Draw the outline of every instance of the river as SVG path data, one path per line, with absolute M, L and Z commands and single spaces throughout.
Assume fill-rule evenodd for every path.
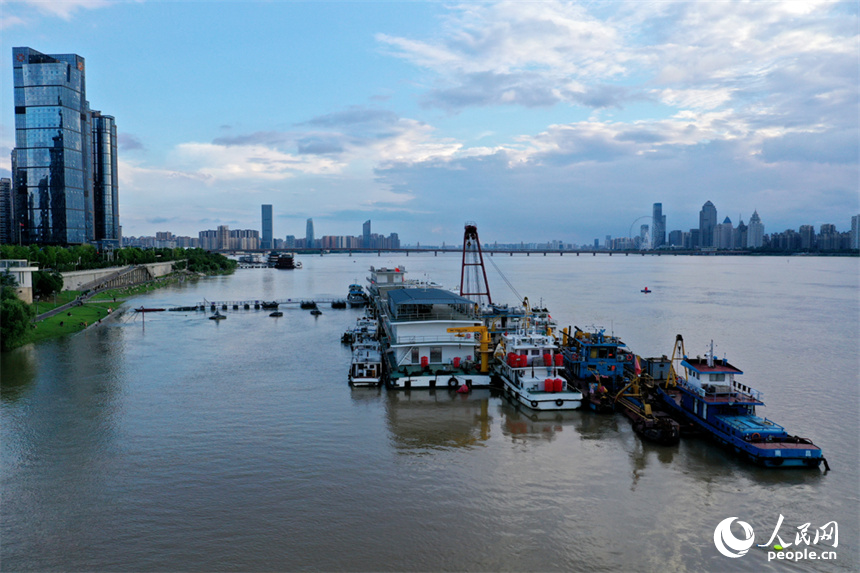
M 384 389 L 350 389 L 345 381 L 351 353 L 338 339 L 361 311 L 324 309 L 319 318 L 294 307 L 275 319 L 266 311 L 227 310 L 224 322 L 209 321 L 203 313 L 126 314 L 71 337 L 24 348 L 2 355 L 0 568 L 5 571 L 390 571 L 857 571 L 860 504 L 859 260 L 855 258 L 518 255 L 493 257 L 486 267 L 495 301 L 514 303 L 517 298 L 493 267 L 497 265 L 520 295 L 548 308 L 559 325 L 604 326 L 642 356 L 670 355 L 676 333 L 684 334 L 688 354 L 703 354 L 713 338 L 716 351 L 744 371 L 741 381 L 763 392 L 766 416 L 821 446 L 832 470 L 768 470 L 749 466 L 707 441 L 689 438 L 670 448 L 641 442 L 624 418 L 579 411 L 533 420 L 492 390 L 477 390 L 467 397 L 442 390 L 388 392 Z M 409 278 L 426 278 L 453 288 L 460 279 L 459 255 L 305 255 L 298 270 L 251 269 L 170 287 L 130 300 L 124 308 L 190 305 L 205 300 L 343 298 L 351 281 L 365 282 L 369 266 L 406 265 Z M 755 546 L 739 559 L 722 556 L 713 543 L 716 525 L 730 516 L 750 524 L 758 545 L 767 543 L 783 515 L 779 536 L 792 547 L 834 552 L 836 560 L 768 561 L 768 550 Z M 812 539 L 837 522 L 838 540 Z

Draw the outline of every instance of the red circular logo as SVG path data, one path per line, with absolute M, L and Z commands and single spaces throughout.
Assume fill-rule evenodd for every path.
M 17 61 L 22 62 L 25 60 L 25 54 L 22 53 L 18 53 L 16 56 Z
M 79 61 L 77 65 L 77 66 L 79 70 L 83 71 L 84 67 L 84 63 Z

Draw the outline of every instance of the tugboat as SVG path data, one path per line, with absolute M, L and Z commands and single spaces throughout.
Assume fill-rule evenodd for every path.
M 349 386 L 379 386 L 382 381 L 382 360 L 381 347 L 378 341 L 367 339 L 354 343 L 352 358 L 348 379 Z
M 744 458 L 758 465 L 770 468 L 806 467 L 815 468 L 823 461 L 826 469 L 830 469 L 821 449 L 808 439 L 788 434 L 783 427 L 768 419 L 757 416 L 755 407 L 764 405 L 760 392 L 738 382 L 735 378 L 743 373 L 724 358 L 720 360 L 714 357 L 713 344 L 705 357 L 690 358 L 685 355 L 682 335 L 677 335 L 672 356 L 672 366 L 665 385 L 657 387 L 659 395 L 672 412 L 699 426 L 706 434 Z M 676 362 L 685 369 L 686 378 L 680 376 L 674 366 Z
M 504 333 L 495 354 L 496 360 L 495 371 L 502 380 L 506 395 L 512 400 L 534 410 L 569 410 L 578 409 L 582 404 L 583 394 L 560 377 L 560 371 L 563 367 L 563 356 L 557 353 L 557 346 L 551 334 L 539 333 L 535 330 L 526 328 L 513 333 Z

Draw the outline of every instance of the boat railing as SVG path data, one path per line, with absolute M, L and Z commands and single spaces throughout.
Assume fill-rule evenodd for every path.
M 757 401 L 762 401 L 763 396 L 761 392 L 747 386 L 736 381 L 732 381 L 732 388 L 739 393 L 743 395 L 748 396 L 753 399 Z
M 475 344 L 481 344 L 473 339 L 467 339 L 463 337 L 458 337 L 454 335 L 437 335 L 433 336 L 399 336 L 392 340 L 392 345 L 415 344 L 444 343 L 457 343 L 468 344 L 471 342 Z

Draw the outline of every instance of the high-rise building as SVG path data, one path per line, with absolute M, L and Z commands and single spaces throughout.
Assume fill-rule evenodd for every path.
M 801 249 L 806 250 L 812 250 L 815 246 L 815 233 L 813 225 L 801 225 L 799 229 L 800 238 L 801 244 Z
M 265 249 L 273 249 L 273 226 L 272 205 L 268 204 L 264 204 L 262 207 L 262 238 L 260 244 L 260 248 Z
M 639 245 L 641 249 L 648 249 L 650 244 L 649 225 L 645 224 L 640 225 L 639 241 Z
M 371 248 L 371 222 L 372 221 L 368 220 L 363 223 L 363 231 L 362 235 L 363 239 L 362 244 L 363 248 Z
M 314 248 L 315 244 L 313 219 L 308 217 L 306 224 L 306 231 L 305 248 Z
M 117 130 L 114 117 L 103 115 L 97 111 L 92 111 L 93 205 L 94 234 L 91 239 L 97 242 L 117 248 L 121 245 L 121 230 L 119 220 L 118 185 Z
M 714 227 L 713 236 L 713 243 L 711 246 L 721 249 L 731 249 L 733 245 L 733 233 L 734 229 L 729 217 L 726 217 L 722 223 Z
M 15 220 L 22 244 L 77 244 L 93 241 L 103 241 L 119 246 L 121 239 L 121 229 L 119 224 L 116 143 L 116 128 L 113 117 L 91 111 L 86 92 L 85 59 L 75 54 L 46 55 L 27 47 L 15 47 L 13 51 L 13 64 L 16 146 L 12 154 L 13 189 Z
M 711 201 L 707 201 L 703 206 L 700 212 L 699 221 L 699 247 L 712 247 L 716 246 L 714 240 L 714 230 L 717 224 L 717 209 Z
M 10 178 L 0 178 L 0 244 L 11 244 L 17 242 L 17 238 L 14 232 L 14 216 L 12 187 Z
M 657 249 L 666 243 L 666 217 L 662 213 L 662 203 L 654 203 L 652 213 L 652 231 L 651 238 L 652 248 Z
M 852 216 L 851 220 L 850 243 L 850 249 L 860 249 L 860 214 Z
M 733 248 L 738 249 L 743 249 L 746 247 L 747 243 L 748 226 L 744 223 L 741 217 L 739 215 L 739 222 L 738 226 L 734 229 L 733 236 L 732 244 Z
M 748 227 L 746 248 L 760 248 L 763 246 L 764 226 L 761 221 L 760 217 L 755 210 L 750 219 Z

